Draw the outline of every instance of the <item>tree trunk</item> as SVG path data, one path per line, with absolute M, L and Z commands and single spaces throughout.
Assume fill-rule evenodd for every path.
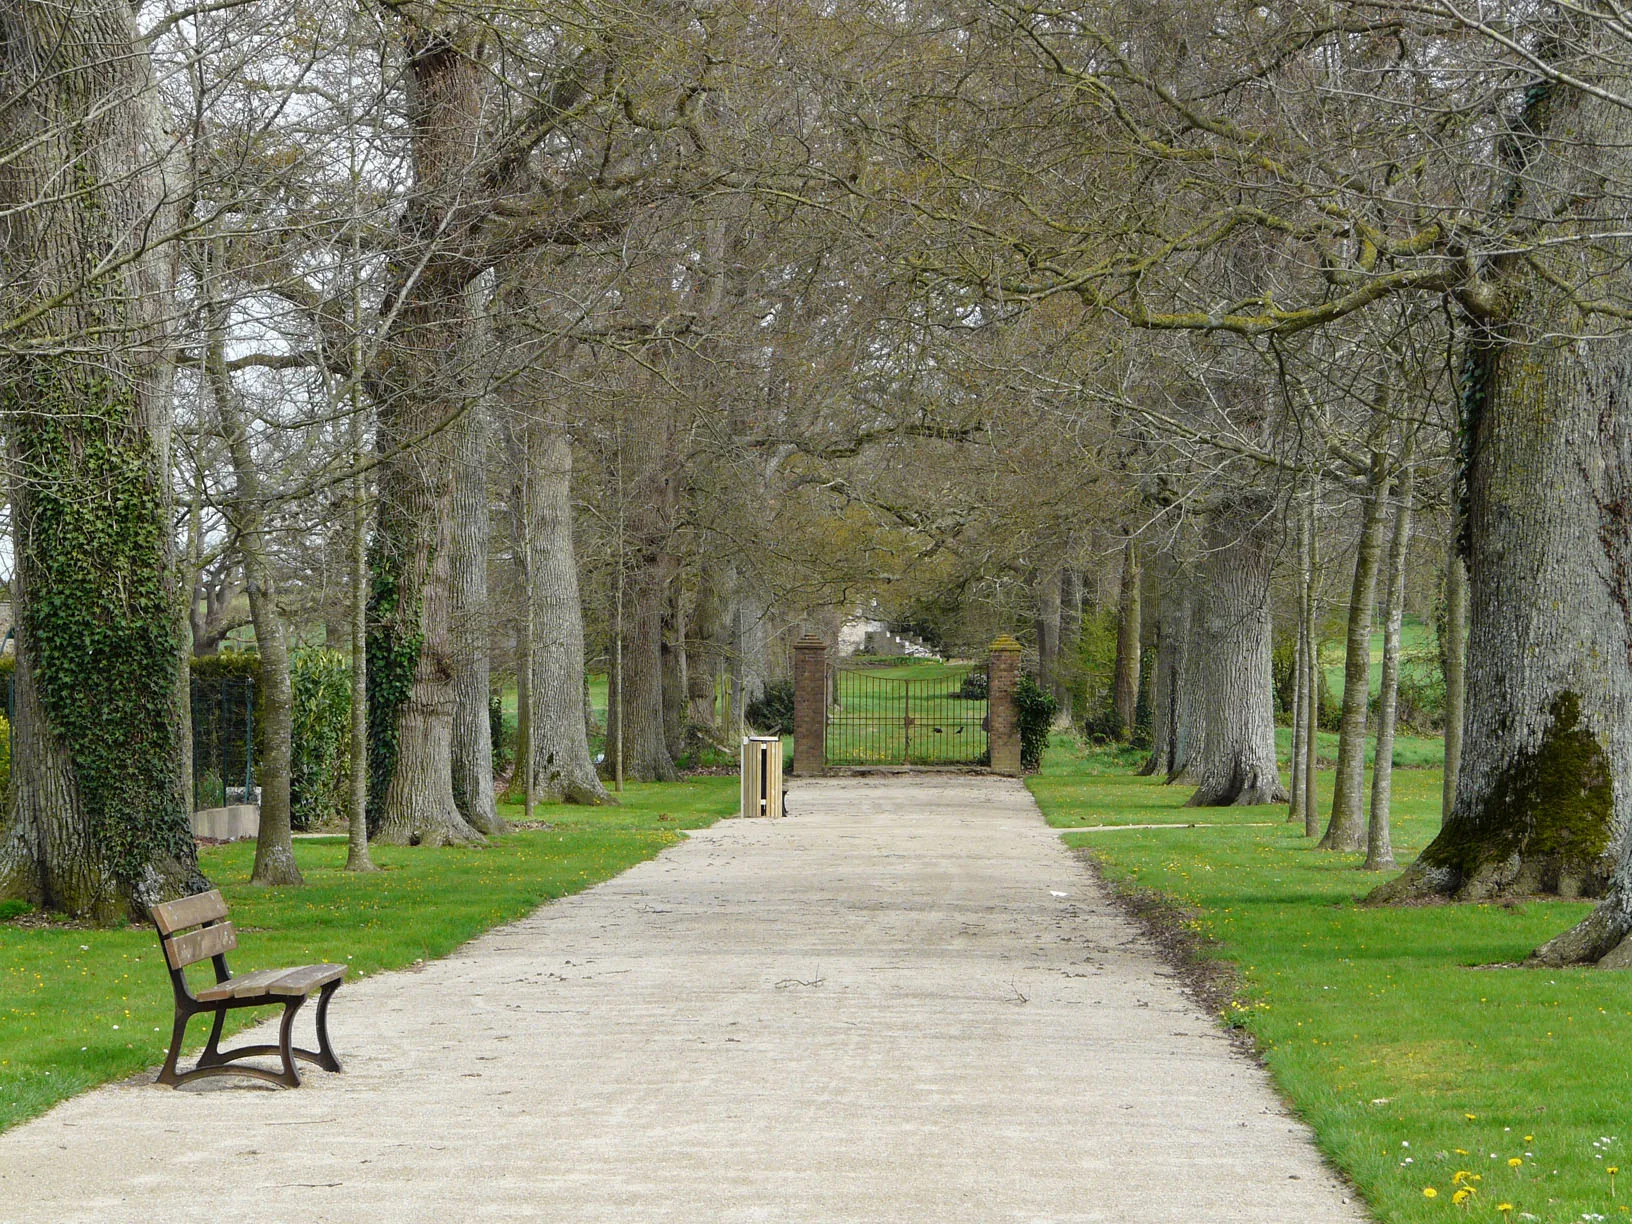
M 1199 640 L 1204 599 L 1199 589 L 1200 581 L 1193 563 L 1181 597 L 1176 603 L 1176 615 L 1173 627 L 1173 657 L 1169 705 L 1170 733 L 1166 780 L 1167 784 L 1192 784 L 1197 780 L 1196 767 L 1202 756 L 1206 729 L 1203 680 L 1201 672 L 1203 656 Z
M 1468 343 L 1462 378 L 1463 507 L 1470 601 L 1464 744 L 1453 810 L 1437 836 L 1403 875 L 1371 894 L 1374 901 L 1442 897 L 1472 900 L 1539 893 L 1573 896 L 1609 890 L 1587 919 L 1539 949 L 1536 958 L 1550 964 L 1590 961 L 1617 966 L 1632 962 L 1632 862 L 1628 856 L 1632 766 L 1632 492 L 1632 341 L 1626 334 L 1592 335 L 1565 283 L 1588 298 L 1624 281 L 1627 241 L 1604 238 L 1585 245 L 1559 241 L 1535 257 L 1557 263 L 1539 273 L 1532 259 L 1496 257 L 1485 271 L 1508 313 L 1484 323 Z M 1624 231 L 1624 203 L 1602 184 L 1625 179 L 1632 136 L 1632 114 L 1615 104 L 1546 80 L 1530 84 L 1501 148 L 1510 173 L 1502 200 L 1527 227 L 1545 215 L 1559 240 L 1582 231 Z M 1612 94 L 1626 94 L 1629 74 L 1616 64 L 1620 38 L 1595 15 L 1549 10 L 1545 53 L 1605 56 L 1586 70 Z
M 1152 750 L 1138 772 L 1138 776 L 1151 776 L 1159 772 L 1165 773 L 1171 753 L 1171 735 L 1173 682 L 1172 597 L 1167 583 L 1163 582 L 1157 589 L 1157 610 L 1154 633 L 1155 664 L 1152 670 L 1151 712 L 1152 716 Z
M 451 604 L 453 441 L 459 416 L 468 406 L 462 358 L 469 353 L 467 291 L 474 269 L 458 252 L 454 228 L 470 220 L 459 208 L 478 154 L 487 72 L 465 48 L 479 37 L 466 29 L 426 29 L 405 15 L 398 24 L 407 61 L 410 147 L 415 184 L 403 221 L 404 241 L 389 270 L 392 286 L 381 314 L 391 320 L 370 377 L 378 414 L 379 483 L 368 655 L 369 666 L 371 823 L 376 839 L 395 844 L 471 844 L 485 840 L 459 813 L 452 787 L 452 728 L 455 705 Z
M 173 233 L 182 183 L 169 175 L 170 154 L 147 54 L 127 3 L 87 0 L 68 6 L 16 0 L 0 8 L 0 92 L 13 103 L 0 110 L 0 208 L 8 218 L 0 231 L 0 308 L 10 320 L 40 312 L 11 330 L 0 398 L 11 462 L 18 656 L 12 806 L 0 828 L 0 892 L 101 923 L 140 917 L 154 903 L 203 887 L 184 800 L 182 704 L 176 670 L 183 596 L 174 554 L 168 449 L 171 407 L 170 329 L 175 319 L 175 247 L 141 248 L 146 235 Z
M 1414 483 L 1412 438 L 1408 435 L 1401 454 L 1402 475 L 1399 480 L 1393 537 L 1390 546 L 1384 608 L 1385 622 L 1377 736 L 1367 836 L 1367 856 L 1362 867 L 1367 870 L 1385 870 L 1396 866 L 1391 843 L 1391 807 L 1392 759 L 1396 726 L 1404 593 L 1413 509 Z
M 1291 823 L 1304 821 L 1307 802 L 1305 779 L 1306 764 L 1303 741 L 1305 732 L 1303 710 L 1307 694 L 1308 625 L 1303 615 L 1302 600 L 1303 580 L 1299 579 L 1299 609 L 1294 654 L 1293 703 L 1291 712 L 1290 783 L 1290 799 L 1287 821 Z M 1300 559 L 1307 556 L 1300 534 Z M 1302 517 L 1300 512 L 1300 533 Z
M 1345 660 L 1345 686 L 1331 817 L 1319 848 L 1340 851 L 1357 851 L 1365 849 L 1364 764 L 1368 715 L 1370 635 L 1389 484 L 1388 455 L 1380 449 L 1373 452 L 1367 491 L 1362 503 L 1362 523 L 1358 543 L 1349 610 Z
M 584 629 L 572 530 L 571 494 L 573 461 L 571 442 L 565 430 L 544 418 L 536 409 L 518 408 L 506 417 L 506 440 L 515 473 L 516 536 L 531 546 L 531 579 L 523 557 L 523 578 L 534 626 L 531 677 L 527 689 L 535 799 L 547 802 L 604 804 L 612 801 L 597 774 L 588 746 Z M 615 692 L 609 692 L 608 732 L 614 737 Z
M 1204 725 L 1201 754 L 1196 764 L 1197 788 L 1186 806 L 1286 803 L 1288 796 L 1279 779 L 1274 734 L 1271 645 L 1270 578 L 1278 543 L 1270 522 L 1268 502 L 1258 496 L 1243 496 L 1215 510 L 1209 519 L 1205 579 L 1206 599 L 1196 613 L 1201 628 L 1193 636 L 1191 649 L 1198 655 L 1204 706 Z
M 1075 568 L 1067 566 L 1060 572 L 1060 601 L 1058 650 L 1054 690 L 1060 708 L 1069 718 L 1075 715 L 1073 708 L 1075 683 L 1079 673 L 1082 623 L 1080 576 Z
M 1113 677 L 1113 704 L 1120 726 L 1120 736 L 1124 741 L 1132 737 L 1137 710 L 1140 658 L 1141 624 L 1140 565 L 1134 545 L 1131 540 L 1124 545 L 1118 612 L 1118 631 Z
M 1319 832 L 1318 766 L 1319 701 L 1321 674 L 1321 649 L 1319 591 L 1318 514 L 1319 493 L 1318 483 L 1312 491 L 1304 516 L 1306 536 L 1305 543 L 1306 568 L 1302 597 L 1304 610 L 1303 619 L 1308 627 L 1306 681 L 1303 706 L 1304 729 L 1303 748 L 1305 754 L 1304 773 L 1306 790 L 1304 811 L 1305 835 L 1314 838 Z
M 450 610 L 454 697 L 451 780 L 454 802 L 468 825 L 486 835 L 508 833 L 509 826 L 498 814 L 493 783 L 494 772 L 490 720 L 491 681 L 489 651 L 490 632 L 487 579 L 489 528 L 487 464 L 488 436 L 485 395 L 473 387 L 467 409 L 453 429 L 455 450 L 450 518 L 453 549 L 450 565 L 451 595 Z M 481 370 L 487 363 L 472 353 L 473 367 Z M 491 334 L 487 327 L 478 325 L 474 330 L 479 337 Z
M 1061 597 L 1061 571 L 1057 568 L 1049 568 L 1038 573 L 1035 590 L 1036 615 L 1035 621 L 1038 649 L 1038 668 L 1037 681 L 1043 689 L 1051 690 L 1058 680 L 1059 632 Z
M 366 657 L 369 574 L 367 562 L 367 524 L 366 477 L 361 474 L 362 444 L 361 403 L 353 380 L 349 426 L 352 462 L 359 472 L 352 482 L 350 507 L 351 537 L 349 608 L 351 690 L 348 831 L 347 871 L 368 872 L 376 870 L 369 853 L 367 826 L 368 784 L 368 702 Z M 354 368 L 360 368 L 361 331 L 353 342 Z
M 277 602 L 275 580 L 266 549 L 265 526 L 266 499 L 241 408 L 226 362 L 226 331 L 229 302 L 216 297 L 218 243 L 206 255 L 202 281 L 210 300 L 205 375 L 218 416 L 219 432 L 232 463 L 235 485 L 225 512 L 238 541 L 260 660 L 258 711 L 261 747 L 259 827 L 251 883 L 271 886 L 304 884 L 293 854 L 290 796 L 293 700 L 286 638 Z
M 690 722 L 714 732 L 718 729 L 717 700 L 721 643 L 724 632 L 725 601 L 721 597 L 717 570 L 705 569 L 701 576 L 693 621 L 687 647 L 688 672 L 687 689 L 687 717 Z
M 1461 761 L 1465 716 L 1468 582 L 1466 569 L 1454 533 L 1448 547 L 1445 583 L 1445 626 L 1443 670 L 1445 682 L 1445 731 L 1441 821 L 1448 819 L 1453 809 Z
M 661 661 L 663 716 L 665 745 L 671 758 L 679 758 L 686 752 L 687 700 L 689 687 L 688 658 L 686 651 L 687 621 L 685 610 L 683 584 L 679 579 L 679 564 L 675 563 L 676 576 L 667 593 L 662 621 Z

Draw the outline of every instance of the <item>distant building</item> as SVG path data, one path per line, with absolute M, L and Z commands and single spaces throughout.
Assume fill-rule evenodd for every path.
M 835 652 L 842 658 L 860 653 L 888 657 L 938 658 L 938 653 L 914 635 L 893 631 L 885 620 L 858 614 L 846 620 L 839 628 Z

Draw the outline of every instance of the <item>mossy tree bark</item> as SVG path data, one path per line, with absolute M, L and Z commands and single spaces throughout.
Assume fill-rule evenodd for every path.
M 1541 893 L 1609 893 L 1586 921 L 1538 950 L 1542 961 L 1626 963 L 1632 920 L 1632 868 L 1626 835 L 1632 803 L 1632 562 L 1632 338 L 1578 333 L 1586 324 L 1565 284 L 1590 297 L 1623 280 L 1628 243 L 1613 237 L 1552 245 L 1544 276 L 1533 260 L 1498 256 L 1481 269 L 1492 314 L 1476 320 L 1462 370 L 1464 542 L 1470 596 L 1464 745 L 1454 804 L 1442 830 L 1404 874 L 1371 894 L 1375 902 L 1445 897 L 1466 900 Z M 1619 106 L 1543 80 L 1527 88 L 1502 150 L 1512 175 L 1504 191 L 1515 218 L 1549 217 L 1558 238 L 1624 230 L 1621 201 L 1602 184 L 1626 178 L 1632 115 Z M 1570 56 L 1570 69 L 1621 95 L 1630 84 L 1624 67 L 1606 75 L 1574 58 L 1595 39 L 1606 40 L 1599 66 L 1612 62 L 1614 40 L 1606 25 L 1576 14 L 1562 17 L 1573 28 L 1544 40 L 1543 53 Z
M 89 0 L 67 6 L 17 0 L 0 11 L 0 145 L 9 151 L 0 168 L 0 257 L 6 270 L 0 304 L 12 325 L 0 392 L 11 467 L 18 657 L 12 803 L 0 824 L 0 892 L 101 923 L 142 916 L 150 904 L 202 887 L 184 799 L 183 708 L 177 674 L 183 601 L 171 526 L 168 454 L 176 246 L 152 240 L 173 233 L 183 186 L 163 126 L 147 53 L 125 2 Z
M 1271 504 L 1263 497 L 1243 494 L 1217 507 L 1209 514 L 1202 600 L 1195 614 L 1199 624 L 1190 648 L 1198 657 L 1204 708 L 1204 726 L 1201 754 L 1196 765 L 1196 789 L 1186 806 L 1284 803 L 1289 798 L 1279 779 L 1274 734 L 1271 653 L 1270 578 L 1278 542 L 1272 526 Z
M 1345 685 L 1331 816 L 1319 848 L 1345 852 L 1365 850 L 1364 761 L 1368 717 L 1370 642 L 1377 573 L 1380 564 L 1390 478 L 1387 452 L 1379 449 L 1372 453 L 1370 474 L 1362 504 L 1362 514 L 1349 607 L 1345 659 Z

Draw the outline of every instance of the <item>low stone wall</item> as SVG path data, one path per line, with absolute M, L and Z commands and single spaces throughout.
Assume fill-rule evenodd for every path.
M 218 807 L 193 811 L 191 818 L 191 827 L 194 836 L 220 841 L 228 841 L 257 836 L 259 825 L 259 804 L 237 804 L 224 807 Z

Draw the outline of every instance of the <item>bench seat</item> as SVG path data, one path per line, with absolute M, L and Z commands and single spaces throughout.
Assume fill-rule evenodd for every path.
M 201 1003 L 229 998 L 242 999 L 258 997 L 305 995 L 320 986 L 345 977 L 348 966 L 339 964 L 315 964 L 294 968 L 260 970 L 231 977 L 225 982 L 196 991 L 195 996 Z

